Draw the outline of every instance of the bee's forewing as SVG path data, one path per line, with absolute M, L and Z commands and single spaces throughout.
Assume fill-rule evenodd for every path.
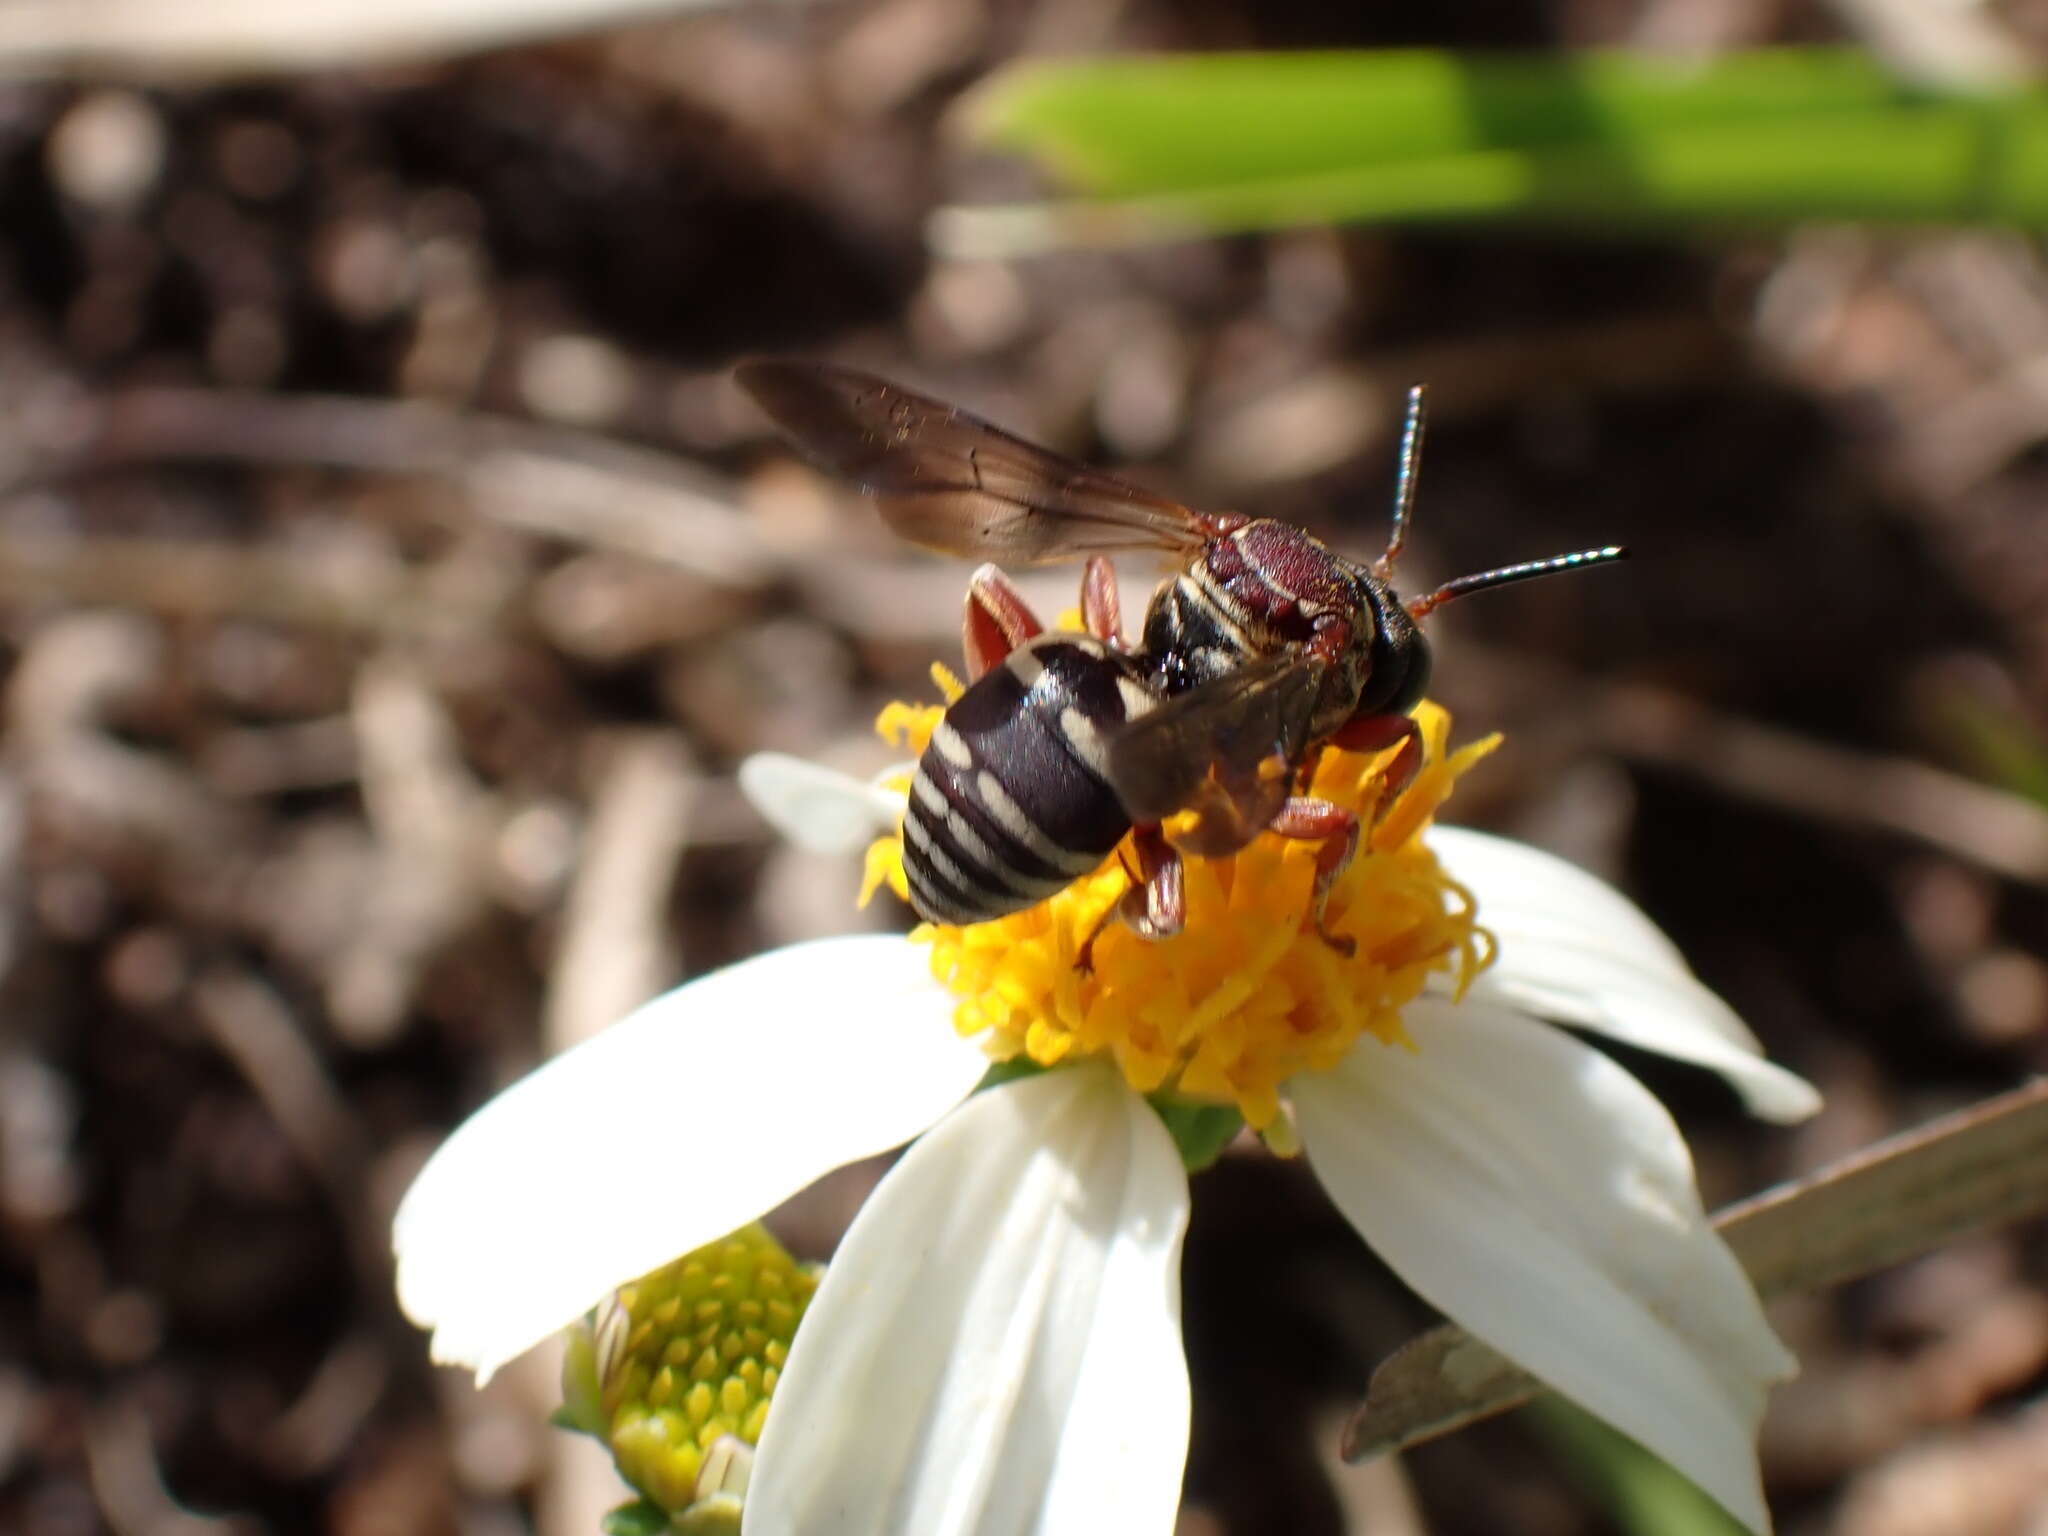
M 739 365 L 734 377 L 808 458 L 873 493 L 890 527 L 908 540 L 948 553 L 1031 563 L 1132 548 L 1192 551 L 1213 535 L 1209 520 L 1179 504 L 1008 434 L 974 415 L 861 372 L 832 365 L 786 360 L 758 360 Z

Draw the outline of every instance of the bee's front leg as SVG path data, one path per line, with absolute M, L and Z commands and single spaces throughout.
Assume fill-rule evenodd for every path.
M 1093 948 L 1111 922 L 1120 921 L 1147 942 L 1170 938 L 1181 932 L 1186 920 L 1185 873 L 1181 855 L 1167 842 L 1159 826 L 1136 827 L 1132 839 L 1139 863 L 1131 884 L 1100 919 L 1080 947 L 1074 967 L 1085 975 L 1093 970 Z
M 1400 750 L 1382 774 L 1370 823 L 1376 826 L 1415 777 L 1423 764 L 1423 745 L 1419 724 L 1407 715 L 1370 715 L 1354 717 L 1329 738 L 1328 744 L 1350 751 L 1367 753 L 1383 751 L 1398 745 Z
M 1013 650 L 1043 633 L 1044 627 L 1010 579 L 994 563 L 981 565 L 969 579 L 963 626 L 963 648 L 969 683 L 979 679 Z
M 1325 914 L 1331 886 L 1355 855 L 1360 839 L 1360 820 L 1353 812 L 1328 801 L 1305 797 L 1289 797 L 1267 828 L 1283 838 L 1319 842 L 1309 915 L 1318 936 L 1331 948 L 1347 958 L 1356 952 L 1356 940 L 1346 935 L 1334 934 L 1326 927 Z

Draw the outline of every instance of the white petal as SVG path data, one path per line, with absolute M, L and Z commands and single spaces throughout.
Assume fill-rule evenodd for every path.
M 804 849 L 824 853 L 849 853 L 862 849 L 870 840 L 893 829 L 904 810 L 904 797 L 899 793 L 817 763 L 780 753 L 767 752 L 750 755 L 740 766 L 736 778 L 744 795 L 777 832 Z
M 1466 828 L 1436 824 L 1426 832 L 1426 841 L 1452 875 L 1474 891 L 1486 926 L 1504 923 L 1519 936 L 1534 940 L 1605 948 L 1647 970 L 1685 979 L 1691 975 L 1675 945 L 1643 912 L 1617 890 L 1580 867 L 1531 845 Z
M 1513 946 L 1503 936 L 1501 960 L 1469 989 L 1466 1000 L 1583 1027 L 1627 1044 L 1713 1071 L 1730 1084 L 1753 1115 L 1777 1123 L 1793 1123 L 1809 1117 L 1821 1107 L 1820 1092 L 1803 1078 L 1728 1041 L 1711 1020 L 1726 1005 L 1701 985 L 1659 986 L 1605 967 L 1571 951 Z
M 744 1517 L 747 1536 L 1026 1536 L 1095 1532 L 1168 1536 L 1174 1525 L 1189 1432 L 1189 1386 L 1179 1326 L 1179 1257 L 1189 1209 L 1187 1180 L 1174 1145 L 1152 1111 L 1104 1069 L 1079 1066 L 1013 1082 L 977 1095 L 913 1146 L 861 1209 L 800 1327 L 759 1448 Z
M 1820 1095 L 1806 1080 L 1762 1058 L 1758 1042 L 1724 1001 L 1692 976 L 1668 939 L 1627 898 L 1576 866 L 1536 849 L 1466 829 L 1437 827 L 1429 837 L 1449 873 L 1472 889 L 1479 902 L 1479 921 L 1500 940 L 1499 958 L 1467 994 L 1473 1002 L 1495 1004 L 1596 1031 L 1628 1044 L 1706 1068 L 1724 1077 L 1759 1117 L 1783 1123 L 1807 1118 L 1820 1107 Z
M 403 1200 L 394 1224 L 400 1304 L 417 1323 L 434 1328 L 434 1358 L 475 1367 L 480 1378 L 571 1321 L 613 1288 L 748 1222 L 829 1170 L 915 1137 L 968 1093 L 986 1069 L 986 1058 L 951 1028 L 952 999 L 930 979 L 926 954 L 899 937 L 840 937 L 789 947 L 707 976 L 658 997 L 598 1036 L 544 1065 L 478 1110 L 432 1157 Z
M 1405 1281 L 1473 1334 L 1671 1463 L 1756 1532 L 1769 1530 L 1753 1445 L 1768 1386 L 1796 1368 L 1766 1323 L 1747 1277 L 1703 1217 L 1684 1141 L 1656 1099 L 1614 1062 L 1566 1034 L 1499 1011 L 1424 1000 L 1406 1014 L 1418 1051 L 1364 1043 L 1337 1073 L 1291 1084 L 1304 1144 L 1316 1172 L 1345 1216 Z

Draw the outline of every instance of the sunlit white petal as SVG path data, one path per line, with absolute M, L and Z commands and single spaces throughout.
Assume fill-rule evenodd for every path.
M 1190 1203 L 1183 1165 L 1155 1114 L 1106 1070 L 1090 1067 L 1049 1072 L 979 1094 L 915 1144 L 868 1200 L 836 1255 L 797 1335 L 756 1460 L 744 1525 L 747 1536 L 1066 1536 L 1087 1532 L 1166 1536 L 1173 1528 L 1188 1437 L 1189 1385 L 1179 1330 L 1178 1261 Z
M 1627 899 L 1583 870 L 1545 852 L 1465 829 L 1438 827 L 1428 837 L 1448 870 L 1475 892 L 1481 921 L 1500 941 L 1499 959 L 1468 993 L 1474 1002 L 1491 1003 L 1586 1028 L 1634 1046 L 1712 1070 L 1727 1079 L 1757 1116 L 1779 1122 L 1799 1121 L 1817 1111 L 1821 1097 L 1804 1079 L 1762 1058 L 1757 1041 L 1727 1004 L 1693 977 L 1665 936 Z
M 1676 946 L 1635 904 L 1611 886 L 1573 863 L 1530 845 L 1467 828 L 1435 824 L 1425 832 L 1425 840 L 1449 872 L 1477 895 L 1482 921 L 1490 928 L 1505 928 L 1526 944 L 1561 942 L 1578 947 L 1603 947 L 1641 969 L 1687 979 L 1691 974 Z M 1738 1021 L 1734 1025 L 1740 1039 L 1755 1045 Z
M 430 1160 L 404 1199 L 394 1225 L 400 1302 L 410 1318 L 434 1329 L 433 1357 L 489 1373 L 582 1313 L 609 1290 L 753 1219 L 829 1170 L 915 1137 L 972 1089 L 988 1063 L 950 1027 L 954 1001 L 930 978 L 926 954 L 893 936 L 832 938 L 779 950 L 678 987 L 512 1086 L 462 1125 Z
M 1331 1197 L 1377 1252 L 1415 1289 L 1478 1337 L 1669 1461 L 1756 1532 L 1769 1529 L 1753 1447 L 1767 1385 L 1792 1373 L 1793 1363 L 1766 1324 L 1747 1278 L 1703 1218 L 1684 1141 L 1656 1099 L 1614 1062 L 1570 1036 L 1505 1012 L 1424 999 L 1406 1015 L 1418 1052 L 1364 1043 L 1337 1073 L 1292 1084 L 1305 1150 Z
M 1713 1071 L 1730 1084 L 1753 1115 L 1778 1123 L 1792 1123 L 1810 1117 L 1822 1104 L 1818 1091 L 1803 1078 L 1728 1041 L 1709 1021 L 1726 1006 L 1701 984 L 1661 985 L 1560 948 L 1541 950 L 1511 946 L 1503 937 L 1501 960 L 1469 989 L 1467 1000 L 1587 1028 L 1612 1039 Z
M 736 779 L 744 795 L 777 832 L 809 851 L 830 854 L 856 852 L 877 836 L 892 830 L 903 812 L 904 796 L 874 783 L 798 757 L 771 752 L 754 754 L 741 763 Z

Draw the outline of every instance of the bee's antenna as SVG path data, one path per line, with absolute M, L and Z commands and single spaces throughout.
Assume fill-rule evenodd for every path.
M 1374 574 L 1383 581 L 1389 579 L 1404 544 L 1415 495 L 1415 487 L 1424 430 L 1425 406 L 1425 386 L 1416 383 L 1408 391 L 1398 463 L 1391 533 L 1388 544 L 1374 566 Z
M 1412 618 L 1419 619 L 1446 603 L 1474 592 L 1547 575 L 1610 562 L 1626 558 L 1628 551 L 1619 545 L 1506 566 L 1452 580 L 1428 595 L 1408 602 L 1405 607 Z

